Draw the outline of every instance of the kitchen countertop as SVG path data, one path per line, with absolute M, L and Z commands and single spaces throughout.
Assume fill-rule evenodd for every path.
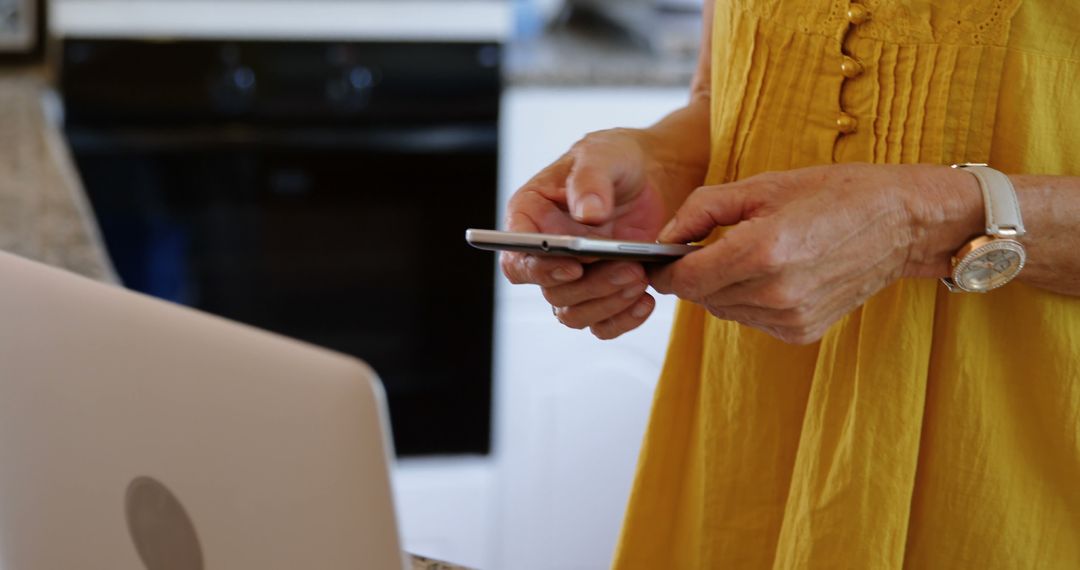
M 700 40 L 700 14 L 663 11 L 649 17 L 644 26 L 648 40 L 635 42 L 604 26 L 577 22 L 558 24 L 535 38 L 512 39 L 513 3 L 506 0 L 470 0 L 451 4 L 440 0 L 368 0 L 362 3 L 321 0 L 301 3 L 263 0 L 55 0 L 49 26 L 54 37 L 109 38 L 208 39 L 367 41 L 375 40 L 482 41 L 506 42 L 505 77 L 510 86 L 687 86 L 694 72 L 697 46 Z
M 700 17 L 693 15 L 659 16 L 648 42 L 638 41 L 610 30 L 592 29 L 578 25 L 554 26 L 534 38 L 516 40 L 507 44 L 504 56 L 504 78 L 509 86 L 628 86 L 651 87 L 688 86 L 696 69 L 697 50 L 700 42 Z
M 423 557 L 412 555 L 411 557 L 411 570 L 471 570 L 471 569 L 425 558 Z
M 0 70 L 0 249 L 78 273 L 97 280 L 116 282 L 115 274 L 108 260 L 71 157 L 60 132 L 47 117 L 43 103 L 45 75 L 34 68 Z

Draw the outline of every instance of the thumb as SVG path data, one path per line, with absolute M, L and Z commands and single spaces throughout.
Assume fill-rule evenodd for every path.
M 614 164 L 604 158 L 584 156 L 577 159 L 567 179 L 567 203 L 571 216 L 579 222 L 591 225 L 601 225 L 609 221 L 613 214 L 615 195 Z
M 658 236 L 658 241 L 668 243 L 687 243 L 704 239 L 717 227 L 733 225 L 745 219 L 747 204 L 747 195 L 743 188 L 725 185 L 701 187 L 694 191 L 684 202 Z
M 571 216 L 578 222 L 595 226 L 602 225 L 610 221 L 614 214 L 615 206 L 633 198 L 644 187 L 646 157 L 634 129 L 614 129 L 589 134 L 570 150 L 575 162 L 566 182 L 567 203 Z

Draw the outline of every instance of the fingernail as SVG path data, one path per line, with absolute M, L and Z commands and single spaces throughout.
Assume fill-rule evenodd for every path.
M 638 279 L 636 272 L 628 268 L 623 268 L 611 275 L 610 282 L 615 285 L 626 285 Z
M 600 197 L 594 194 L 587 194 L 581 198 L 576 202 L 574 216 L 579 220 L 604 218 L 603 206 L 603 202 Z
M 672 218 L 664 227 L 661 231 L 658 236 L 658 241 L 667 241 L 668 236 L 674 231 L 676 224 L 676 219 Z
M 643 318 L 649 313 L 651 309 L 647 301 L 643 300 L 634 307 L 631 312 L 632 316 L 636 318 Z
M 632 288 L 625 289 L 622 294 L 623 298 L 628 299 L 634 298 L 641 295 L 643 291 L 643 287 L 630 287 Z
M 551 274 L 554 279 L 561 282 L 565 282 L 573 280 L 575 277 L 573 273 L 568 269 L 564 267 L 560 267 L 553 270 Z

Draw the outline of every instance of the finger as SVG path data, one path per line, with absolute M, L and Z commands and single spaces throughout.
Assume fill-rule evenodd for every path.
M 584 269 L 582 264 L 570 258 L 543 257 L 525 253 L 504 251 L 500 253 L 500 266 L 507 279 L 514 284 L 536 284 L 542 287 L 555 287 L 578 279 L 583 275 Z
M 594 336 L 603 340 L 610 340 L 638 327 L 645 322 L 655 307 L 655 301 L 651 295 L 644 293 L 638 297 L 630 307 L 614 316 L 591 326 L 590 329 Z
M 792 317 L 790 310 L 777 310 L 748 305 L 715 306 L 710 304 L 706 304 L 710 313 L 717 318 L 738 322 L 749 326 L 762 327 L 790 326 Z
M 611 216 L 614 200 L 614 186 L 609 171 L 611 166 L 598 157 L 587 160 L 577 161 L 567 180 L 567 199 L 571 214 L 577 221 L 592 225 L 600 225 L 606 222 Z
M 579 261 L 571 258 L 548 256 L 543 257 L 525 253 L 504 251 L 500 255 L 500 266 L 504 274 L 511 283 L 518 284 L 530 283 L 546 287 L 552 287 L 576 280 L 583 275 L 584 269 Z M 506 226 L 509 231 L 523 232 L 570 233 L 566 225 L 573 223 L 552 201 L 544 197 L 541 192 L 526 186 L 516 194 L 509 205 Z M 543 226 L 537 223 L 536 218 L 541 218 L 545 222 Z
M 807 315 L 796 309 L 775 310 L 749 306 L 733 306 L 727 307 L 709 308 L 710 313 L 720 319 L 733 321 L 759 330 L 787 343 L 802 345 L 811 343 L 819 340 L 827 329 L 827 325 L 815 320 L 808 320 Z
M 807 293 L 791 285 L 784 280 L 770 276 L 751 279 L 735 283 L 713 292 L 706 298 L 706 302 L 712 307 L 735 307 L 740 306 L 774 310 L 793 309 L 807 302 Z
M 576 305 L 568 307 L 557 307 L 555 311 L 557 318 L 566 326 L 577 329 L 589 327 L 610 319 L 631 308 L 640 298 L 644 293 L 645 285 L 631 285 L 626 289 L 605 297 L 592 300 Z
M 648 270 L 649 283 L 657 292 L 665 295 L 674 293 L 672 283 L 672 279 L 674 270 L 673 267 L 677 262 L 660 265 L 658 264 L 651 265 Z
M 717 240 L 671 264 L 656 269 L 650 276 L 650 282 L 657 291 L 666 294 L 675 294 L 681 298 L 697 302 L 714 293 L 734 284 L 763 277 L 773 272 L 777 263 L 769 246 L 777 233 L 772 224 L 755 219 L 732 228 Z
M 510 231 L 576 235 L 601 235 L 605 232 L 596 233 L 596 227 L 578 222 L 569 213 L 569 206 L 567 202 L 567 191 L 568 177 L 574 162 L 569 156 L 565 156 L 535 176 L 512 196 L 507 206 L 504 225 Z
M 742 281 L 714 291 L 699 300 L 711 308 L 743 307 L 765 309 L 790 309 L 798 306 L 802 298 L 794 298 L 798 291 L 790 287 L 785 287 L 785 282 L 769 277 L 758 277 L 758 279 Z M 649 284 L 660 293 L 667 295 L 674 293 L 672 283 L 673 270 L 670 263 L 663 266 L 648 269 Z
M 742 185 L 703 186 L 694 191 L 685 201 L 659 235 L 657 240 L 667 243 L 687 243 L 704 239 L 717 227 L 736 224 L 744 219 L 747 206 L 747 192 Z
M 549 303 L 558 307 L 567 307 L 615 294 L 633 286 L 644 292 L 646 285 L 645 272 L 641 264 L 630 262 L 599 262 L 588 266 L 583 277 L 567 284 L 544 288 L 543 293 Z
M 546 190 L 545 194 L 551 197 L 565 197 L 565 184 L 568 177 L 574 164 L 575 160 L 572 152 L 567 152 L 558 159 L 546 167 L 536 174 L 526 183 L 524 187 L 534 186 L 538 188 Z
M 581 224 L 576 223 L 567 213 L 564 208 L 563 198 L 552 198 L 546 195 L 544 190 L 533 186 L 524 186 L 511 199 L 508 204 L 505 225 L 507 230 L 519 232 L 533 232 L 567 234 L 573 234 L 578 235 L 583 233 Z
M 566 179 L 567 202 L 571 213 L 575 220 L 590 225 L 600 225 L 610 220 L 614 210 L 616 188 L 621 187 L 632 187 L 642 183 L 640 158 L 633 155 L 632 147 L 612 142 L 601 133 L 586 139 L 572 150 L 573 165 Z

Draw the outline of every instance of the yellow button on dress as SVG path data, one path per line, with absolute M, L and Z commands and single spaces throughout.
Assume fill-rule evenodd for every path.
M 985 295 L 948 293 L 936 280 L 900 280 L 833 326 L 819 344 L 792 347 L 748 328 L 714 318 L 697 305 L 680 304 L 615 562 L 617 569 L 1021 569 L 1080 569 L 1080 300 L 1015 283 Z M 1080 176 L 1080 1 L 1066 0 L 717 0 L 713 38 L 710 184 L 732 181 L 762 172 L 836 162 L 913 163 L 986 162 L 1005 172 Z

